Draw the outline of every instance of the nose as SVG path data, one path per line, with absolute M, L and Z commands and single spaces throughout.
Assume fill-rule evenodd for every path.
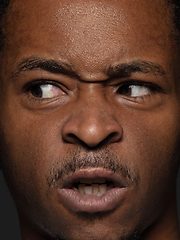
M 94 106 L 87 107 L 87 106 L 78 111 L 74 110 L 75 114 L 72 113 L 68 120 L 63 127 L 62 134 L 63 139 L 67 142 L 75 144 L 78 143 L 84 144 L 88 147 L 92 148 L 104 143 L 108 144 L 117 142 L 121 140 L 122 136 L 122 127 L 115 118 L 110 108 L 106 108 L 103 110 L 97 107 L 99 106 L 93 107 Z

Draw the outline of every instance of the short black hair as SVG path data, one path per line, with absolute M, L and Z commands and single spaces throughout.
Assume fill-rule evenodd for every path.
M 10 0 L 0 0 L 0 50 L 2 46 L 4 41 L 4 37 L 5 37 L 2 31 L 2 19 L 5 12 L 6 11 L 9 4 Z
M 180 33 L 180 0 L 168 0 L 169 3 L 174 5 L 173 10 L 172 8 L 173 17 L 173 21 L 176 27 L 179 31 Z
M 0 0 L 0 16 L 1 14 L 8 5 L 9 4 L 9 0 Z
M 180 34 L 180 0 L 164 0 L 166 1 L 170 4 L 174 6 L 173 7 L 171 11 L 172 11 L 173 17 L 173 21 L 176 27 L 179 31 Z M 0 0 L 0 48 L 2 47 L 4 40 L 5 36 L 3 35 L 2 28 L 2 20 L 3 16 L 7 9 L 10 2 L 10 0 Z

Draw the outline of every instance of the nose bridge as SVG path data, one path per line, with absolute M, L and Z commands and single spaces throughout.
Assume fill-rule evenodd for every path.
M 95 99 L 91 99 L 91 101 L 84 101 L 83 105 L 79 108 L 80 112 L 77 117 L 78 117 L 78 121 L 80 124 L 80 126 L 79 127 L 84 125 L 87 127 L 85 127 L 87 130 L 88 128 L 90 133 L 96 132 L 102 128 L 104 128 L 104 131 L 108 126 L 108 121 L 110 124 L 110 119 L 113 118 L 113 113 L 111 112 L 107 102 L 106 101 L 102 101 L 102 99 L 98 98 L 93 98 Z
M 86 127 L 93 125 L 100 124 L 107 122 L 109 117 L 114 115 L 113 114 L 112 107 L 110 107 L 110 104 L 107 99 L 106 96 L 104 89 L 100 86 L 99 85 L 101 84 L 93 84 L 88 86 L 88 84 L 84 84 L 85 86 L 79 92 L 77 103 L 75 103 L 75 107 L 76 111 L 75 115 L 77 114 L 78 121 L 82 123 L 80 124 L 85 124 L 86 122 L 90 123 Z
M 90 147 L 94 147 L 104 141 L 108 139 L 109 142 L 117 141 L 121 138 L 122 134 L 122 130 L 120 125 L 117 121 L 112 107 L 106 98 L 103 92 L 94 91 L 92 88 L 88 92 L 84 91 L 78 95 L 78 99 L 75 103 L 72 111 L 71 116 L 65 125 L 63 129 L 63 138 L 68 142 L 75 143 L 78 139 L 85 144 Z
M 97 121 L 98 117 L 103 118 L 105 113 L 105 115 L 107 115 L 109 111 L 109 104 L 104 93 L 100 91 L 97 90 L 99 89 L 94 89 L 90 88 L 88 92 L 82 91 L 81 94 L 79 96 L 79 109 L 81 112 L 81 114 L 86 116 L 90 115 L 92 120 L 93 116 L 95 121 L 95 118 Z

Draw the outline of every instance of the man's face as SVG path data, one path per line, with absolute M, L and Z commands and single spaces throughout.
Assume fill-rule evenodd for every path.
M 173 31 L 170 15 L 163 1 L 123 0 L 119 1 L 97 0 L 88 1 L 28 0 L 16 0 L 9 8 L 5 22 L 7 26 L 4 30 L 6 37 L 4 48 L 1 55 L 0 112 L 1 155 L 4 173 L 18 209 L 23 234 L 28 234 L 34 239 L 38 239 L 39 233 L 50 238 L 75 239 L 115 240 L 131 235 L 136 231 L 143 231 L 158 220 L 161 224 L 163 219 L 167 222 L 169 212 L 174 206 L 175 184 L 178 165 L 180 129 L 179 86 L 178 57 L 176 45 L 172 37 Z M 91 190 L 101 192 L 98 196 L 92 195 Z M 91 194 L 81 195 L 81 190 Z

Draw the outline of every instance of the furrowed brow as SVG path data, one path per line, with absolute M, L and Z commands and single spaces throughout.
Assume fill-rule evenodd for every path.
M 18 65 L 16 69 L 11 73 L 11 78 L 17 78 L 21 73 L 33 70 L 36 70 L 41 69 L 49 72 L 56 73 L 62 73 L 75 76 L 76 75 L 72 68 L 72 66 L 64 62 L 52 60 L 53 59 L 47 59 L 36 56 L 32 56 L 22 60 Z
M 129 77 L 133 74 L 131 73 L 145 73 L 143 74 L 150 73 L 156 75 L 160 75 L 162 76 L 167 74 L 165 72 L 161 65 L 158 64 L 153 62 L 149 62 L 141 60 L 137 60 L 139 61 L 133 61 L 129 63 L 125 63 L 114 65 L 109 66 L 108 69 L 105 70 L 105 73 L 110 77 Z

